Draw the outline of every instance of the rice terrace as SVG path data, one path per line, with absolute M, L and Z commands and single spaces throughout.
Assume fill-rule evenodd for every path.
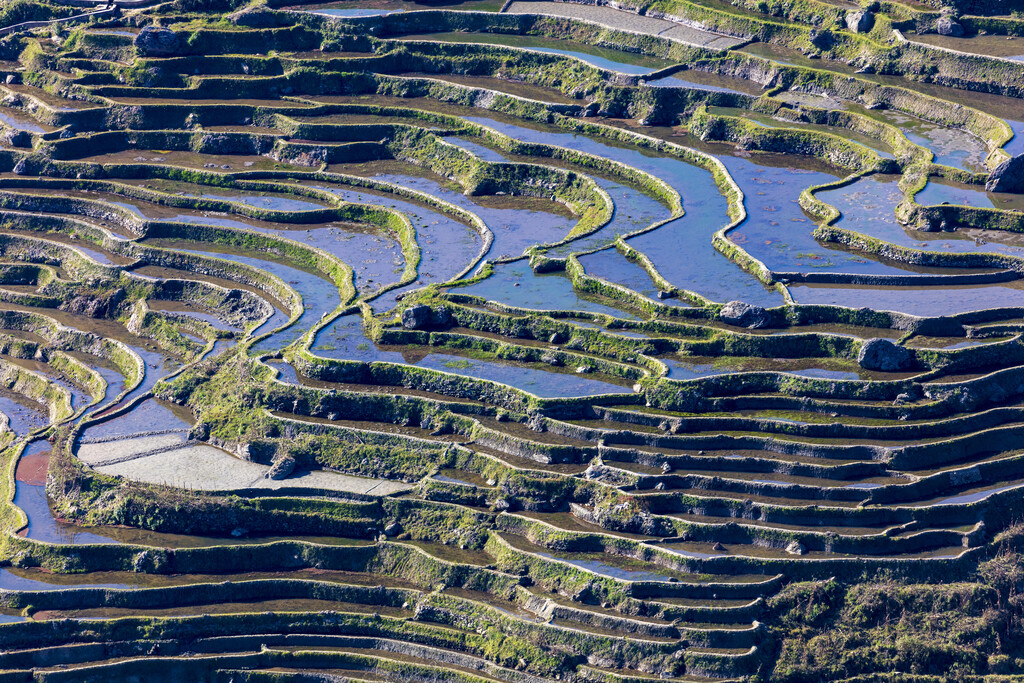
M 418 683 L 869 682 L 1024 681 L 1024 0 L 0 0 L 0 682 Z

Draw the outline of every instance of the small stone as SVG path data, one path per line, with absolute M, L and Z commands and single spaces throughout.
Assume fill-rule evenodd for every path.
M 16 163 L 12 171 L 16 175 L 25 175 L 27 172 L 27 160 L 23 157 Z
M 401 526 L 396 522 L 390 522 L 385 528 L 383 533 L 387 536 L 392 537 L 396 536 L 401 533 Z
M 578 366 L 576 369 L 576 373 L 579 374 L 587 374 L 591 372 L 592 370 L 593 369 L 588 366 Z
M 786 553 L 799 556 L 805 554 L 806 550 L 804 546 L 799 541 L 793 540 L 786 546 L 785 551 Z
M 716 552 L 721 552 L 725 551 L 725 547 L 719 542 L 715 542 L 713 546 L 712 545 L 712 550 Z

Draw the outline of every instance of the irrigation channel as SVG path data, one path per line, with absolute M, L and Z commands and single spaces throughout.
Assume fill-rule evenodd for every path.
M 0 46 L 0 681 L 464 681 L 636 683 L 641 681 L 1016 680 L 1022 675 L 1024 448 L 1024 29 L 1007 2 L 941 8 L 914 2 L 667 0 L 651 3 L 353 0 L 316 4 L 178 0 L 106 10 L 86 22 L 10 31 Z

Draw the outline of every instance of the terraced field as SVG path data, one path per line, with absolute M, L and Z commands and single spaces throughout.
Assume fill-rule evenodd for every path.
M 57 2 L 50 27 L 17 26 L 0 40 L 0 468 L 0 681 L 587 681 L 1010 681 L 1024 676 L 1024 525 L 1024 69 L 1010 45 L 1021 26 L 1010 5 L 946 8 L 890 2 L 663 0 L 612 5 L 480 0 L 429 6 L 403 0 L 350 0 L 323 5 L 180 0 L 152 5 L 138 0 L 79 19 Z

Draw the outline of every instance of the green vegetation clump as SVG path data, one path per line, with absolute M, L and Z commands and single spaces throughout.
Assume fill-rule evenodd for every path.
M 41 0 L 3 0 L 0 4 L 0 28 L 33 21 L 47 21 L 52 19 L 70 16 L 76 13 L 75 9 L 65 5 L 55 4 Z
M 768 606 L 779 647 L 775 666 L 771 669 L 770 680 L 787 683 L 827 680 L 839 681 L 891 671 L 907 677 L 921 676 L 923 680 L 974 680 L 974 676 L 1024 674 L 1020 625 L 1024 619 L 1021 591 L 1024 587 L 1024 556 L 1008 547 L 959 581 L 944 583 L 915 583 L 893 577 L 850 583 L 835 580 L 792 584 L 770 599 Z

